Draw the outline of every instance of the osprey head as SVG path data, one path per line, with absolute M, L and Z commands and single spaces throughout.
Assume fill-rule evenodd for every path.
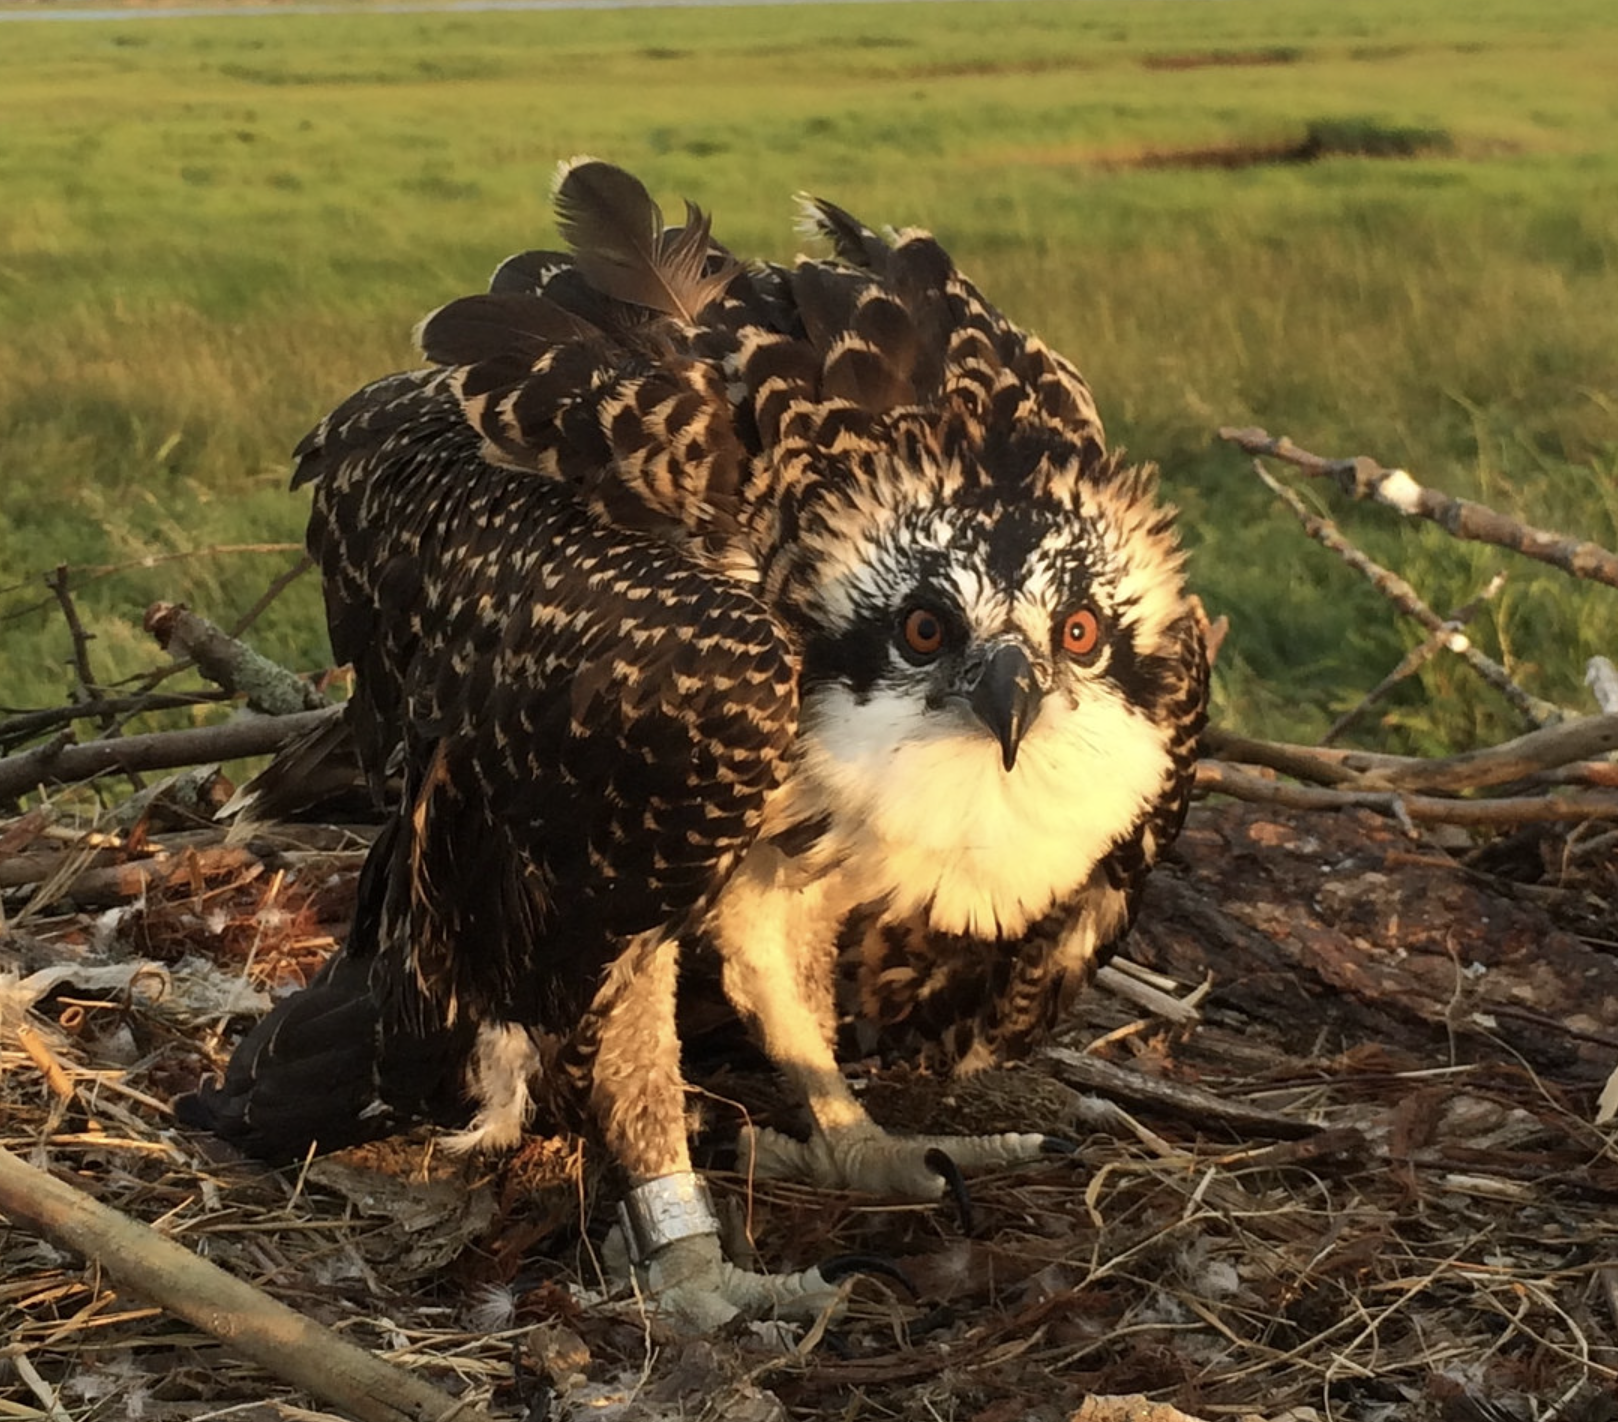
M 989 476 L 995 465 L 966 457 L 902 465 L 886 452 L 801 513 L 790 569 L 776 586 L 802 646 L 797 782 L 809 808 L 837 827 L 824 850 L 858 866 L 860 900 L 883 901 L 896 916 L 919 911 L 937 931 L 1012 937 L 1090 881 L 1103 857 L 1141 831 L 1183 779 L 1201 715 L 1205 668 L 1194 604 L 1186 597 L 1168 509 L 1156 501 L 1149 472 L 1124 466 L 1095 447 L 1086 455 L 1051 463 L 1044 477 L 1004 483 Z
M 986 460 L 955 460 L 907 470 L 884 458 L 840 486 L 854 497 L 823 500 L 804 539 L 814 554 L 798 562 L 806 705 L 826 683 L 844 689 L 851 718 L 875 731 L 876 717 L 855 708 L 883 707 L 893 742 L 949 737 L 963 755 L 994 755 L 1003 774 L 1017 774 L 1020 755 L 1065 755 L 1061 743 L 1117 747 L 1117 722 L 1126 718 L 1145 732 L 1184 681 L 1186 600 L 1170 509 L 1155 501 L 1152 476 L 1092 448 L 1036 478 L 1002 483 Z

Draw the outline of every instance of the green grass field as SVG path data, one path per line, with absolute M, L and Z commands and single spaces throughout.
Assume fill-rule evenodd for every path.
M 1214 430 L 1257 422 L 1325 454 L 1370 453 L 1439 486 L 1610 545 L 1618 538 L 1618 22 L 1609 0 L 1391 0 L 1012 0 L 1006 3 L 5 22 L 0 35 L 0 706 L 60 703 L 72 682 L 69 634 L 41 575 L 69 563 L 103 680 L 159 663 L 138 625 L 148 600 L 178 597 L 227 624 L 292 560 L 289 552 L 169 554 L 300 540 L 306 500 L 286 492 L 287 451 L 318 417 L 363 380 L 412 363 L 411 325 L 436 304 L 477 287 L 506 253 L 554 241 L 546 195 L 555 160 L 583 150 L 633 166 L 668 204 L 688 195 L 716 214 L 716 232 L 737 251 L 784 259 L 796 249 L 791 193 L 811 189 L 878 223 L 930 225 L 996 302 L 1078 360 L 1092 380 L 1113 440 L 1161 464 L 1196 554 L 1194 579 L 1213 612 L 1232 618 L 1216 694 L 1225 721 L 1255 732 L 1310 737 L 1383 675 L 1415 637 L 1374 593 L 1301 536 Z M 1346 528 L 1447 610 L 1507 566 L 1512 582 L 1475 630 L 1540 696 L 1581 707 L 1584 658 L 1617 650 L 1613 594 L 1358 508 L 1340 512 Z M 1366 729 L 1394 745 L 1457 745 L 1518 729 L 1494 696 L 1440 662 Z M 1367 135 L 1425 133 L 1414 155 L 1187 167 L 1186 154 L 1278 154 L 1322 125 Z M 303 578 L 255 626 L 262 650 L 305 669 L 327 660 L 314 579 Z

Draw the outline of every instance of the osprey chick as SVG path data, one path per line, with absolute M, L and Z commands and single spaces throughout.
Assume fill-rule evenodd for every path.
M 323 572 L 332 646 L 357 672 L 347 720 L 374 783 L 401 772 L 405 794 L 366 863 L 352 937 L 309 988 L 280 1005 L 242 1042 L 223 1080 L 188 1100 L 186 1115 L 270 1159 L 341 1146 L 426 1116 L 463 1125 L 462 1145 L 508 1145 L 529 1121 L 534 1092 L 552 1104 L 574 1093 L 628 1177 L 625 1222 L 650 1288 L 688 1326 L 822 1301 L 824 1277 L 748 1275 L 726 1264 L 688 1149 L 676 1006 L 677 976 L 712 980 L 808 1105 L 815 1129 L 807 1143 L 762 1131 L 752 1139 L 758 1169 L 913 1200 L 940 1195 L 939 1148 L 964 1170 L 1033 1159 L 1041 1135 L 938 1139 L 889 1135 L 868 1119 L 837 1065 L 839 1028 L 962 1071 L 1025 1052 L 1128 930 L 1144 875 L 1182 825 L 1206 698 L 1206 659 L 1170 519 L 1150 472 L 1109 455 L 1088 387 L 1073 366 L 991 308 L 930 235 L 912 229 L 885 240 L 826 202 L 805 204 L 835 258 L 743 266 L 717 243 L 698 209 L 670 230 L 642 186 L 619 168 L 579 159 L 559 173 L 557 208 L 570 253 L 529 252 L 502 265 L 490 289 L 431 314 L 418 332 L 430 368 L 380 379 L 347 400 L 299 445 L 295 484 L 314 488 L 308 543 Z

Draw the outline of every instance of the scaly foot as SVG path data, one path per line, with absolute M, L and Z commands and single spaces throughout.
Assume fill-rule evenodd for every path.
M 1049 1154 L 1066 1152 L 1070 1147 L 1044 1134 L 1011 1132 L 978 1136 L 923 1136 L 890 1134 L 870 1122 L 816 1134 L 803 1142 L 770 1129 L 744 1129 L 739 1157 L 745 1169 L 750 1154 L 754 1173 L 759 1177 L 790 1179 L 834 1189 L 846 1189 L 899 1200 L 933 1201 L 954 1187 L 961 1174 L 1031 1163 Z M 948 1162 L 937 1160 L 940 1152 Z
M 858 1256 L 844 1256 L 803 1272 L 773 1275 L 741 1270 L 724 1258 L 718 1235 L 719 1226 L 704 1183 L 693 1173 L 685 1172 L 648 1181 L 630 1192 L 620 1207 L 620 1229 L 609 1238 L 608 1263 L 613 1272 L 625 1276 L 631 1270 L 660 1317 L 678 1332 L 692 1334 L 712 1331 L 736 1318 L 811 1321 L 842 1304 L 841 1281 L 857 1274 L 885 1274 L 910 1287 L 896 1267 L 881 1260 Z

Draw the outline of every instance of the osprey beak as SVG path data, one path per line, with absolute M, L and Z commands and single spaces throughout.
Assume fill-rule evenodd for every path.
M 1042 696 L 1032 663 L 1025 649 L 1016 642 L 1004 642 L 991 650 L 975 685 L 970 689 L 967 699 L 972 710 L 998 740 L 1002 750 L 1004 768 L 1008 773 L 1013 768 L 1020 742 L 1038 715 Z

